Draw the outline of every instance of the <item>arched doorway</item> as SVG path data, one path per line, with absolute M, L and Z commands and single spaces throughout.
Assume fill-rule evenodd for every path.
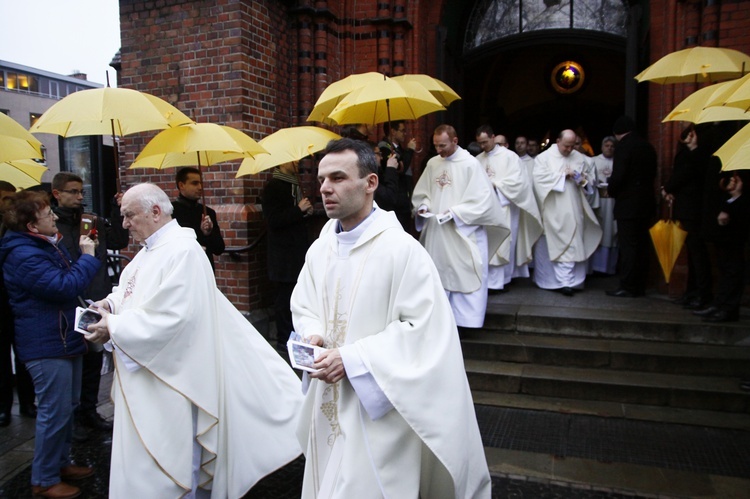
M 466 24 L 463 51 L 464 103 L 463 128 L 470 136 L 478 125 L 487 123 L 511 140 L 518 134 L 553 141 L 557 133 L 564 128 L 583 129 L 597 154 L 603 137 L 611 134 L 612 123 L 625 109 L 626 24 L 627 8 L 620 0 L 526 0 L 522 1 L 496 0 L 481 0 L 475 3 Z

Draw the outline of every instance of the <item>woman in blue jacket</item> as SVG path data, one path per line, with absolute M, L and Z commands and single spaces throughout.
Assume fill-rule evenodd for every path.
M 73 424 L 73 411 L 78 404 L 80 396 L 82 356 L 87 348 L 81 334 L 74 330 L 76 297 L 85 291 L 100 266 L 100 262 L 94 255 L 96 242 L 86 236 L 81 236 L 80 245 L 83 255 L 74 264 L 63 245 L 58 244 L 61 238 L 56 225 L 57 218 L 51 209 L 48 196 L 42 193 L 25 191 L 17 194 L 3 213 L 3 221 L 8 230 L 0 242 L 0 261 L 5 284 L 14 316 L 16 351 L 20 361 L 25 364 L 33 380 L 38 403 L 35 448 L 32 466 L 32 494 L 36 497 L 69 498 L 80 494 L 79 488 L 67 484 L 62 481 L 84 478 L 93 474 L 93 468 L 73 465 L 69 459 Z

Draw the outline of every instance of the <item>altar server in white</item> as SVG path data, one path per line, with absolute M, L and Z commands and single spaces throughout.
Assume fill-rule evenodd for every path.
M 296 330 L 309 342 L 329 349 L 316 359 L 317 372 L 305 376 L 306 397 L 298 432 L 306 457 L 302 497 L 327 499 L 426 498 L 489 498 L 491 483 L 463 362 L 457 330 L 438 274 L 425 249 L 402 229 L 395 215 L 373 205 L 373 194 L 378 185 L 377 162 L 371 148 L 366 143 L 343 139 L 329 144 L 318 171 L 323 203 L 330 220 L 310 249 L 292 297 L 292 311 Z
M 112 391 L 115 408 L 109 496 L 113 498 L 170 498 L 191 497 L 240 498 L 261 478 L 301 454 L 295 431 L 302 398 L 299 379 L 269 344 L 217 289 L 212 269 L 192 229 L 180 227 L 171 217 L 172 206 L 164 191 L 152 184 L 141 184 L 128 189 L 122 200 L 123 225 L 143 247 L 122 273 L 119 286 L 98 305 L 104 318 L 89 328 L 88 340 L 101 341 L 111 338 L 116 368 Z
M 476 139 L 483 151 L 477 157 L 495 188 L 503 213 L 503 224 L 511 228 L 511 236 L 506 239 L 495 254 L 490 256 L 488 279 L 489 290 L 502 290 L 514 277 L 529 277 L 528 265 L 533 256 L 533 245 L 541 235 L 543 230 L 542 222 L 531 182 L 528 176 L 528 171 L 516 153 L 507 148 L 494 144 L 494 133 L 490 125 L 483 125 L 476 130 Z
M 587 259 L 594 253 L 602 237 L 602 230 L 588 200 L 594 195 L 594 178 L 588 169 L 588 163 L 582 154 L 574 150 L 576 135 L 572 130 L 562 130 L 555 144 L 535 158 L 533 186 L 544 223 L 544 235 L 538 239 L 534 252 L 535 269 L 534 280 L 540 288 L 558 290 L 571 297 L 576 289 L 581 289 L 585 280 Z
M 482 327 L 486 311 L 488 290 L 488 268 L 489 258 L 494 255 L 502 243 L 510 234 L 509 226 L 503 222 L 502 208 L 493 186 L 477 159 L 459 145 L 455 130 L 451 125 L 440 125 L 433 133 L 433 143 L 439 155 L 430 159 L 413 192 L 412 205 L 416 212 L 415 227 L 421 233 L 420 240 L 435 263 L 458 325 L 471 328 Z

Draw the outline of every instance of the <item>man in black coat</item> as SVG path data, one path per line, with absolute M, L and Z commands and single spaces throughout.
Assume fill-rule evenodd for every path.
M 225 244 L 218 223 L 216 213 L 213 209 L 206 207 L 206 215 L 204 215 L 202 203 L 197 202 L 201 199 L 202 191 L 202 178 L 199 170 L 191 167 L 184 167 L 177 172 L 175 180 L 179 193 L 178 198 L 172 202 L 173 210 L 172 216 L 180 226 L 192 228 L 196 232 L 197 241 L 204 249 L 213 269 L 215 270 L 213 255 L 221 255 L 225 249 Z
M 313 207 L 309 199 L 304 196 L 299 183 L 297 161 L 281 165 L 273 170 L 273 177 L 265 186 L 262 198 L 262 210 L 268 226 L 267 239 L 267 265 L 269 279 L 275 283 L 277 292 L 274 306 L 276 327 L 277 348 L 286 353 L 286 342 L 293 328 L 290 306 L 291 295 L 297 281 L 298 276 L 304 264 L 306 252 L 310 244 L 308 233 L 307 223 L 313 212 Z
M 608 296 L 623 297 L 635 297 L 644 295 L 649 269 L 648 261 L 652 252 L 650 239 L 648 230 L 653 220 L 656 206 L 654 188 L 657 166 L 656 152 L 653 146 L 635 132 L 635 122 L 630 118 L 622 115 L 614 124 L 613 133 L 618 141 L 614 154 L 612 175 L 608 179 L 608 194 L 615 199 L 614 216 L 618 225 L 618 235 L 619 253 L 618 268 L 620 279 L 620 285 L 618 289 L 606 292 Z
M 79 245 L 82 216 L 84 212 L 83 200 L 85 195 L 82 178 L 70 172 L 60 172 L 52 179 L 52 194 L 58 204 L 52 208 L 58 217 L 57 227 L 62 237 L 61 242 L 68 250 L 74 262 L 82 255 Z M 108 272 L 107 261 L 107 249 L 116 250 L 126 247 L 129 241 L 129 231 L 122 227 L 122 217 L 119 210 L 119 201 L 122 195 L 118 194 L 112 203 L 111 216 L 109 220 L 97 216 L 93 225 L 96 229 L 95 236 L 98 241 L 95 255 L 103 264 L 88 287 L 85 298 L 95 301 L 101 300 L 111 292 L 113 284 Z M 75 413 L 75 439 L 80 440 L 87 436 L 81 427 L 104 430 L 108 431 L 112 429 L 112 423 L 103 419 L 96 410 L 98 399 L 103 356 L 101 348 L 94 348 L 89 343 L 89 352 L 84 355 L 80 404 Z

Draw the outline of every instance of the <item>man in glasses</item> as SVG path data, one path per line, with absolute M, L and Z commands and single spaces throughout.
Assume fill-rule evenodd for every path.
M 58 230 L 63 236 L 61 242 L 68 250 L 75 262 L 82 254 L 79 244 L 82 217 L 84 212 L 84 199 L 85 193 L 81 177 L 70 172 L 60 172 L 52 179 L 52 195 L 58 204 L 52 208 L 58 218 L 57 223 Z M 128 230 L 122 227 L 122 218 L 118 205 L 123 194 L 117 194 L 112 203 L 111 216 L 109 220 L 97 217 L 92 220 L 95 230 L 90 235 L 99 242 L 95 255 L 102 263 L 97 273 L 89 285 L 85 298 L 95 301 L 102 299 L 110 293 L 113 285 L 107 270 L 107 249 L 117 250 L 127 246 L 129 238 Z M 84 356 L 80 406 L 76 409 L 75 418 L 74 440 L 81 441 L 88 438 L 88 430 L 112 431 L 112 423 L 102 418 L 96 410 L 97 406 L 103 354 L 101 349 L 89 345 L 89 352 Z

